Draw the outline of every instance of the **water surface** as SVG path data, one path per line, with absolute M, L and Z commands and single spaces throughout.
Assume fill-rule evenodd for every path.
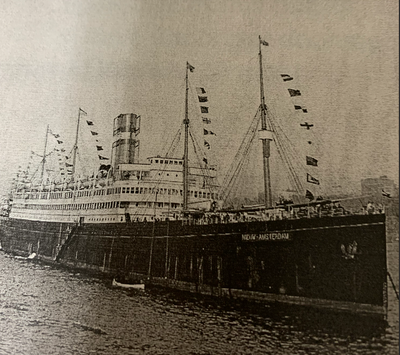
M 160 290 L 134 291 L 112 288 L 109 280 L 95 279 L 79 272 L 13 258 L 0 253 L 0 353 L 5 354 L 230 354 L 398 354 L 399 314 L 398 302 L 393 291 L 389 287 L 389 316 L 387 325 L 372 317 L 365 317 L 293 307 L 237 304 L 223 305 L 209 299 Z M 398 288 L 398 242 L 388 244 L 389 268 Z

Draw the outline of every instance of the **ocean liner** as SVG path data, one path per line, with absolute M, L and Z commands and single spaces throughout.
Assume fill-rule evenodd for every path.
M 260 103 L 257 113 L 221 186 L 217 182 L 216 167 L 208 163 L 207 157 L 201 153 L 203 147 L 192 134 L 188 108 L 189 77 L 195 68 L 186 62 L 185 115 L 182 126 L 166 155 L 149 157 L 146 163 L 139 162 L 140 115 L 123 113 L 114 119 L 112 151 L 109 165 L 104 163 L 106 157 L 99 155 L 101 165 L 96 174 L 84 177 L 76 172 L 80 130 L 86 125 L 91 130 L 93 123 L 83 110 L 79 109 L 75 142 L 67 161 L 60 158 L 61 169 L 53 180 L 45 173 L 50 154 L 62 156 L 64 149 L 56 148 L 49 153 L 48 142 L 51 137 L 63 142 L 47 126 L 45 147 L 40 165 L 34 174 L 22 174 L 16 179 L 7 204 L 3 209 L 0 227 L 0 241 L 4 251 L 27 256 L 33 253 L 40 259 L 101 272 L 120 280 L 145 280 L 146 284 L 224 298 L 306 305 L 339 310 L 378 314 L 385 314 L 387 308 L 385 214 L 381 211 L 347 211 L 336 201 L 314 196 L 295 175 L 289 173 L 292 182 L 305 199 L 283 199 L 273 204 L 270 171 L 270 147 L 273 142 L 284 151 L 279 142 L 279 128 L 264 97 L 262 48 L 269 45 L 259 37 L 260 89 Z M 264 188 L 263 205 L 226 207 L 234 179 L 247 158 L 245 154 L 257 133 L 262 145 Z M 209 123 L 206 90 L 197 87 L 196 96 L 204 125 Z M 175 149 L 182 132 L 183 138 L 183 157 L 176 157 Z M 320 181 L 308 172 L 305 177 L 310 186 L 318 185 Z M 311 167 L 317 165 L 317 159 L 308 155 L 304 163 Z M 289 89 L 290 97 L 300 96 L 300 90 Z M 293 79 L 287 74 L 279 74 L 284 83 Z M 300 126 L 308 131 L 312 125 L 304 121 Z M 197 153 L 197 159 L 189 159 L 190 151 Z M 205 125 L 204 134 L 215 134 Z M 295 104 L 295 110 L 308 111 Z

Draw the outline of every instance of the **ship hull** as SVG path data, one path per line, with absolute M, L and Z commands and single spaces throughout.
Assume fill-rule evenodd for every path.
M 167 221 L 152 223 L 141 222 L 114 224 L 88 224 L 76 225 L 63 223 L 5 219 L 0 223 L 0 239 L 3 249 L 7 252 L 26 255 L 36 253 L 40 259 L 92 270 L 127 280 L 146 277 L 148 284 L 219 297 L 267 302 L 279 302 L 366 313 L 385 314 L 387 306 L 386 283 L 386 254 L 385 215 L 377 214 L 255 222 L 203 224 L 185 224 L 181 221 Z

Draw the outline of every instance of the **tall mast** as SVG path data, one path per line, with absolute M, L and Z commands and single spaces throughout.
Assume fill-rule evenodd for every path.
M 48 138 L 49 129 L 49 125 L 47 125 L 46 133 L 45 138 L 45 142 L 43 156 L 42 164 L 41 175 L 41 181 L 43 180 L 45 164 L 46 158 L 46 154 Z
M 78 142 L 79 128 L 80 122 L 81 108 L 79 108 L 78 113 L 78 117 L 76 133 L 75 142 L 73 149 L 73 162 L 72 171 L 72 175 L 73 179 L 75 177 L 76 163 L 76 157 L 78 146 Z
M 183 174 L 183 211 L 187 211 L 188 205 L 188 177 L 189 173 L 188 164 L 188 143 L 189 129 L 188 106 L 188 90 L 189 92 L 188 83 L 188 76 L 189 64 L 187 61 L 186 70 L 186 79 L 185 81 L 186 85 L 185 102 L 185 118 L 183 122 L 185 126 L 184 147 L 184 151 Z
M 261 113 L 261 124 L 260 139 L 262 140 L 263 160 L 264 184 L 264 202 L 266 207 L 272 207 L 272 197 L 270 175 L 269 156 L 270 158 L 270 142 L 273 140 L 272 135 L 272 130 L 267 126 L 267 122 L 266 118 L 267 108 L 265 104 L 264 88 L 263 81 L 262 53 L 261 48 L 261 44 L 268 45 L 268 43 L 262 40 L 260 35 L 259 38 L 259 53 L 260 75 L 260 91 Z

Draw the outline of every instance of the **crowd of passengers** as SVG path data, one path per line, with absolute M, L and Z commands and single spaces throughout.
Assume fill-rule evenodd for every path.
M 234 213 L 228 212 L 216 212 L 206 213 L 200 217 L 192 219 L 194 224 L 234 223 L 253 221 L 264 221 L 307 218 L 318 218 L 332 216 L 338 216 L 362 214 L 371 214 L 384 213 L 383 205 L 379 204 L 376 207 L 372 202 L 368 202 L 367 206 L 363 206 L 359 211 L 354 212 L 347 210 L 339 203 L 321 204 L 310 206 L 306 206 L 294 208 L 290 207 L 287 210 L 282 208 L 273 210 L 267 210 L 251 212 L 238 212 Z

